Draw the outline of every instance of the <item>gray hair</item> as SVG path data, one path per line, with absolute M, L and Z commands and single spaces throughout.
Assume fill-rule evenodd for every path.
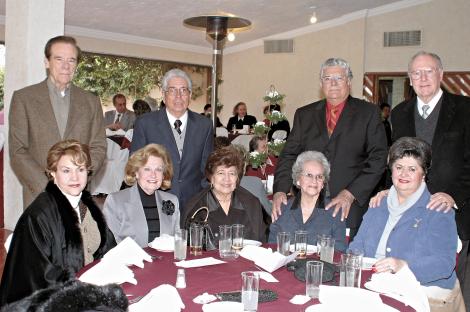
M 338 66 L 344 68 L 346 72 L 347 76 L 349 80 L 353 78 L 353 76 L 349 63 L 343 59 L 339 58 L 329 58 L 321 65 L 320 72 L 320 80 L 323 76 L 323 74 L 324 68 L 329 67 Z
M 420 56 L 429 56 L 433 58 L 436 62 L 438 66 L 438 67 L 442 72 L 443 68 L 443 67 L 441 59 L 437 54 L 430 52 L 422 51 L 420 51 L 413 55 L 408 64 L 408 72 L 411 72 L 411 67 L 416 58 Z
M 327 159 L 322 152 L 315 151 L 306 151 L 300 154 L 299 154 L 292 168 L 292 177 L 294 185 L 298 181 L 303 170 L 304 164 L 309 161 L 315 161 L 323 167 L 323 173 L 325 180 L 325 184 L 329 180 L 330 170 L 330 165 Z
M 165 73 L 165 74 L 162 79 L 162 87 L 163 91 L 167 91 L 169 82 L 172 78 L 176 78 L 176 77 L 185 79 L 189 90 L 192 91 L 192 82 L 190 78 L 187 73 L 180 69 L 172 69 Z

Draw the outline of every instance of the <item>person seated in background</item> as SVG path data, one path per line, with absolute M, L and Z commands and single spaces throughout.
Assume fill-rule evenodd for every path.
M 377 273 L 386 272 L 395 273 L 407 265 L 427 292 L 431 308 L 440 311 L 465 311 L 458 308 L 463 306 L 463 300 L 458 280 L 455 274 L 457 242 L 457 234 L 454 210 L 445 213 L 425 208 L 431 197 L 426 185 L 426 176 L 431 164 L 431 146 L 421 139 L 409 137 L 402 137 L 391 146 L 388 158 L 391 171 L 393 184 L 386 198 L 382 198 L 378 208 L 369 208 L 363 219 L 357 235 L 350 245 L 350 249 L 357 249 L 363 252 L 365 257 L 373 257 L 379 259 L 374 265 Z
M 199 208 L 204 206 L 209 208 L 208 223 L 213 233 L 218 233 L 218 229 L 219 225 L 243 224 L 245 227 L 244 233 L 244 238 L 266 242 L 266 230 L 267 226 L 263 220 L 263 208 L 259 200 L 247 190 L 239 186 L 240 179 L 243 174 L 244 162 L 239 152 L 233 146 L 227 146 L 216 150 L 210 154 L 205 169 L 205 176 L 212 185 L 206 188 L 189 200 L 187 205 L 184 210 L 184 214 L 181 220 L 181 227 L 188 228 L 192 220 L 193 215 Z M 194 220 L 201 221 L 206 217 L 205 211 L 201 211 L 194 216 Z
M 266 163 L 258 168 L 252 168 L 252 166 L 248 165 L 245 175 L 248 176 L 257 176 L 262 180 L 266 180 L 268 175 L 274 175 L 276 168 L 277 158 L 273 156 L 268 154 L 266 161 Z M 267 138 L 264 136 L 255 136 L 250 140 L 249 147 L 249 153 L 256 151 L 260 153 L 268 153 Z
M 129 130 L 129 129 L 133 128 L 136 117 L 134 112 L 127 110 L 126 103 L 126 97 L 122 94 L 115 94 L 112 99 L 115 110 L 107 111 L 104 118 L 106 128 L 110 129 L 115 131 L 121 129 L 125 131 Z
M 325 187 L 328 181 L 330 172 L 330 166 L 328 161 L 322 153 L 315 151 L 305 151 L 298 156 L 292 168 L 292 177 L 295 185 L 299 190 L 296 196 L 288 200 L 287 205 L 281 205 L 282 212 L 281 216 L 270 226 L 269 242 L 276 242 L 278 232 L 289 232 L 293 239 L 296 230 L 304 230 L 308 232 L 307 244 L 315 245 L 317 242 L 317 235 L 322 234 L 331 235 L 335 240 L 335 249 L 341 251 L 346 251 L 346 226 L 344 221 L 342 223 L 340 213 L 333 217 L 333 211 L 324 209 L 329 200 L 326 197 L 326 192 Z
M 65 140 L 54 144 L 48 152 L 46 172 L 49 180 L 45 190 L 31 203 L 21 216 L 16 225 L 10 247 L 7 255 L 0 288 L 0 306 L 19 300 L 30 295 L 34 292 L 74 278 L 77 272 L 84 266 L 101 257 L 110 249 L 116 245 L 114 238 L 107 226 L 103 215 L 101 211 L 85 188 L 91 163 L 88 146 L 80 143 L 76 140 Z
M 176 196 L 163 191 L 170 188 L 173 175 L 173 168 L 170 155 L 162 145 L 156 144 L 148 144 L 131 155 L 125 169 L 125 182 L 132 187 L 108 195 L 104 204 L 103 211 L 109 226 L 118 243 L 129 236 L 140 246 L 145 247 L 157 237 L 163 234 L 174 235 L 174 231 L 179 228 L 180 217 L 179 202 Z
M 286 131 L 287 134 L 286 139 L 290 133 L 290 125 L 288 120 L 284 120 L 280 121 L 273 125 L 267 117 L 263 120 L 266 125 L 270 127 L 270 131 L 268 133 L 268 140 L 269 142 L 272 138 L 273 133 L 278 130 L 282 130 Z M 275 110 L 276 111 L 281 112 L 281 108 L 279 104 L 272 104 L 264 107 L 263 112 L 264 116 L 266 116 L 271 113 Z
M 204 110 L 201 114 L 211 119 L 212 111 L 211 104 L 207 104 L 204 106 Z M 223 125 L 220 121 L 219 117 L 217 115 L 216 118 L 216 127 L 223 127 Z
M 235 105 L 235 106 L 233 110 L 233 115 L 229 120 L 227 126 L 227 130 L 232 131 L 230 130 L 237 129 L 243 129 L 243 125 L 248 125 L 251 129 L 254 124 L 256 124 L 257 121 L 255 117 L 250 115 L 247 115 L 247 107 L 245 103 L 244 102 L 240 102 Z
M 151 112 L 151 108 L 149 104 L 144 100 L 140 99 L 136 99 L 138 100 L 135 100 L 132 106 L 136 119 L 140 117 L 142 115 L 146 113 Z

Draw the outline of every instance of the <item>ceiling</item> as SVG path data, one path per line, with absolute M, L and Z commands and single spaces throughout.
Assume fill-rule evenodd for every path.
M 226 47 L 232 47 L 279 34 L 310 26 L 309 19 L 313 11 L 311 7 L 315 6 L 318 23 L 324 23 L 356 12 L 388 5 L 415 1 L 377 0 L 191 0 L 65 0 L 65 16 L 66 32 L 73 35 L 88 33 L 99 33 L 105 37 L 132 37 L 164 43 L 199 48 L 209 48 L 204 31 L 199 31 L 183 26 L 183 20 L 190 17 L 221 11 L 234 14 L 252 21 L 252 26 L 249 30 L 238 33 L 235 42 L 227 42 Z M 5 15 L 5 0 L 0 0 L 0 15 Z

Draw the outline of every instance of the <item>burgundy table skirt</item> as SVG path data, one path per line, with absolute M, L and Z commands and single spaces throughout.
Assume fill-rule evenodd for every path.
M 202 311 L 202 305 L 192 302 L 193 298 L 205 292 L 212 294 L 228 291 L 241 291 L 241 271 L 260 271 L 252 261 L 239 257 L 224 264 L 195 268 L 189 268 L 185 269 L 187 288 L 178 290 L 180 295 L 186 307 L 183 311 Z M 129 299 L 146 294 L 152 289 L 162 284 L 168 284 L 175 285 L 177 269 L 174 263 L 173 252 L 160 252 L 150 248 L 145 249 L 150 255 L 162 257 L 154 259 L 152 263 L 145 262 L 145 268 L 131 267 L 138 282 L 137 286 L 127 283 L 121 285 Z M 291 272 L 284 267 L 272 273 L 279 283 L 270 283 L 260 280 L 260 289 L 269 289 L 277 293 L 278 297 L 276 301 L 258 304 L 258 311 L 280 312 L 293 311 L 303 311 L 312 304 L 319 303 L 318 299 L 312 300 L 301 306 L 292 304 L 288 301 L 296 294 L 305 294 L 305 283 L 298 281 Z M 402 303 L 386 296 L 381 295 L 383 302 L 401 311 L 415 311 L 411 307 L 407 307 Z M 189 248 L 187 260 L 205 257 L 213 257 L 219 259 L 218 251 L 203 252 L 201 256 L 195 257 L 189 254 Z M 371 271 L 362 271 L 362 284 L 370 278 Z M 335 262 L 339 260 L 339 254 L 335 254 Z M 330 285 L 338 285 L 338 278 Z M 314 255 L 308 257 L 314 260 L 319 259 Z M 89 268 L 92 264 L 84 269 Z

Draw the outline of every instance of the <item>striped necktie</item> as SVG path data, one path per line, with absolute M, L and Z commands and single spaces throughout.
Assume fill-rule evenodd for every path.
M 429 115 L 428 110 L 430 109 L 430 105 L 423 105 L 422 110 L 423 110 L 422 117 L 424 119 L 426 119 Z

